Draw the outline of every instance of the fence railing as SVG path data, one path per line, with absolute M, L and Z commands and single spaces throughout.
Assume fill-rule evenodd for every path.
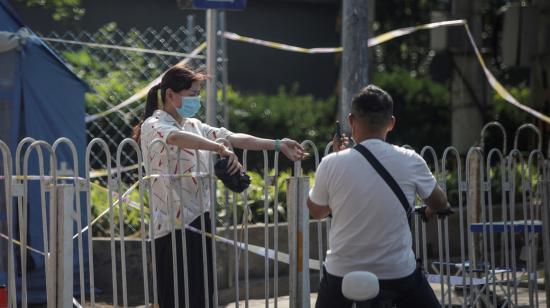
M 5 215 L 2 239 L 7 248 L 5 267 L 8 290 L 8 307 L 27 307 L 28 253 L 42 256 L 45 266 L 45 293 L 48 307 L 94 305 L 99 301 L 127 307 L 136 300 L 145 305 L 158 303 L 157 287 L 159 283 L 156 267 L 155 234 L 156 217 L 153 213 L 152 181 L 166 177 L 176 192 L 181 192 L 181 179 L 191 177 L 197 181 L 199 188 L 199 203 L 209 205 L 200 212 L 200 227 L 185 226 L 191 233 L 200 235 L 203 260 L 205 297 L 214 307 L 229 302 L 248 307 L 251 298 L 260 296 L 265 299 L 265 306 L 278 306 L 279 297 L 289 292 L 291 307 L 310 307 L 310 291 L 315 291 L 318 283 L 310 284 L 310 276 L 321 278 L 320 269 L 328 243 L 330 219 L 310 222 L 306 202 L 310 179 L 302 174 L 302 162 L 295 163 L 293 172 L 286 180 L 286 213 L 279 213 L 279 155 L 265 150 L 259 153 L 264 158 L 263 181 L 264 222 L 250 225 L 249 192 L 220 194 L 213 170 L 213 158 L 210 154 L 206 170 L 196 169 L 184 174 L 157 174 L 142 168 L 135 170 L 136 183 L 125 182 L 123 154 L 136 156 L 138 165 L 143 164 L 140 146 L 131 139 L 125 139 L 117 147 L 114 167 L 108 142 L 97 137 L 89 143 L 84 157 L 79 157 L 70 140 L 62 138 L 51 144 L 26 137 L 18 146 L 14 158 L 5 143 L 0 142 L 2 172 L 0 182 L 3 186 Z M 445 306 L 475 307 L 479 302 L 491 307 L 527 305 L 538 308 L 549 295 L 539 292 L 538 282 L 543 278 L 548 293 L 548 262 L 538 263 L 550 257 L 548 224 L 549 162 L 541 151 L 542 140 L 533 151 L 517 150 L 517 135 L 527 127 L 537 132 L 535 127 L 521 126 L 516 133 L 514 148 L 506 154 L 505 138 L 503 149 L 474 147 L 464 156 L 450 146 L 439 156 L 429 145 L 419 151 L 430 166 L 439 183 L 447 193 L 455 214 L 426 223 L 415 215 L 412 226 L 414 251 L 428 273 L 428 279 L 435 286 L 439 300 Z M 91 188 L 97 184 L 90 179 L 93 152 L 102 151 L 107 180 L 103 189 L 107 192 L 108 209 L 92 218 Z M 173 261 L 178 254 L 176 248 L 182 246 L 184 290 L 178 290 L 178 272 L 175 268 L 171 280 L 176 294 L 175 303 L 189 302 L 196 295 L 189 291 L 186 232 L 182 232 L 181 243 L 177 243 L 176 222 L 170 218 L 170 242 Z M 91 229 L 101 219 L 109 220 L 108 262 L 98 265 Z M 74 176 L 58 176 L 56 154 L 63 145 L 72 153 Z M 128 210 L 139 212 L 139 236 L 125 234 L 125 216 Z M 26 240 L 29 231 L 42 233 L 42 249 L 32 248 Z M 28 226 L 27 221 L 28 210 L 40 211 L 41 226 Z M 185 212 L 185 201 L 179 197 L 179 204 L 173 203 L 168 193 L 169 211 Z M 311 141 L 303 141 L 313 155 L 316 169 L 320 160 L 319 150 Z M 263 292 L 254 288 L 251 273 L 258 277 L 263 268 Z M 138 257 L 126 253 L 131 240 L 139 242 Z M 97 274 L 107 272 L 111 284 L 98 285 Z M 28 203 L 29 193 L 40 194 L 40 204 Z M 84 176 L 79 177 L 78 160 L 85 160 Z M 262 231 L 252 243 L 249 237 L 254 227 Z M 144 280 L 140 289 L 130 288 L 136 278 Z M 210 212 L 211 231 L 206 230 L 205 212 Z M 250 152 L 244 150 L 242 159 L 245 169 Z M 31 157 L 37 162 L 37 170 L 30 172 Z M 212 270 L 213 284 L 208 283 L 208 269 Z M 263 262 L 252 262 L 253 255 L 263 258 Z M 286 235 L 280 221 L 286 220 Z M 331 148 L 330 142 L 323 153 L 328 154 Z M 226 220 L 217 216 L 223 210 Z M 154 143 L 167 147 L 160 139 Z M 130 257 L 140 265 L 128 263 Z M 211 248 L 212 260 L 206 258 Z M 38 183 L 38 189 L 33 188 L 31 183 Z M 267 214 L 273 211 L 273 221 Z M 543 266 L 545 275 L 538 273 Z

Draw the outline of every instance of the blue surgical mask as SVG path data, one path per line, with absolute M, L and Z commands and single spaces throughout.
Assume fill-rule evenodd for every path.
M 177 108 L 177 112 L 183 117 L 188 118 L 195 116 L 198 111 L 200 110 L 201 104 L 200 100 L 200 96 L 186 96 L 182 97 L 182 104 L 180 108 Z

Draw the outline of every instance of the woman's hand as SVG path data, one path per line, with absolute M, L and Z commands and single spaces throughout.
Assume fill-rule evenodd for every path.
M 235 153 L 228 149 L 225 145 L 221 144 L 220 145 L 220 149 L 217 153 L 222 157 L 227 157 L 228 159 L 228 164 L 229 168 L 228 172 L 231 176 L 237 172 L 242 172 L 242 165 L 239 163 L 238 158 Z
M 341 139 L 336 137 L 336 135 L 333 139 L 333 145 L 332 143 L 333 152 L 338 152 L 347 148 L 348 148 L 349 142 L 349 138 L 344 134 L 342 134 L 342 138 Z
M 302 160 L 308 157 L 308 153 L 305 153 L 303 147 L 297 142 L 291 139 L 285 138 L 280 141 L 280 150 L 286 157 L 292 161 Z

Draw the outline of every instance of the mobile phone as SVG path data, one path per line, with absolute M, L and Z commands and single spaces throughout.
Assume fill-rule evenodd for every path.
M 342 142 L 343 137 L 342 134 L 342 130 L 341 125 L 339 121 L 336 121 L 335 125 L 334 134 L 334 138 L 340 145 Z

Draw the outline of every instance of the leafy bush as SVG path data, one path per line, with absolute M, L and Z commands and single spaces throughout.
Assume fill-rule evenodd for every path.
M 134 92 L 143 87 L 151 77 L 161 73 L 162 64 L 158 63 L 158 59 L 149 59 L 137 53 L 127 53 L 120 55 L 112 55 L 108 57 L 101 53 L 97 53 L 95 50 L 83 47 L 81 50 L 63 52 L 63 56 L 76 74 L 94 88 L 94 93 L 86 93 L 85 101 L 86 112 L 91 114 L 105 110 L 110 107 L 119 103 L 134 94 Z M 111 43 L 113 39 L 117 34 L 117 25 L 114 23 L 109 23 L 102 27 L 95 36 L 94 40 L 99 43 Z M 145 47 L 139 40 L 136 33 L 131 33 L 125 39 L 125 43 L 137 47 Z
M 254 94 L 242 94 L 233 90 L 228 91 L 228 103 L 230 107 L 230 122 L 229 129 L 235 132 L 249 133 L 259 137 L 270 138 L 281 138 L 286 137 L 294 139 L 299 142 L 306 140 L 311 140 L 318 146 L 319 150 L 323 149 L 328 141 L 332 139 L 332 130 L 337 117 L 337 110 L 336 97 L 331 97 L 327 99 L 317 99 L 310 95 L 297 95 L 297 88 L 287 90 L 281 87 L 276 95 Z M 263 165 L 259 158 L 253 157 L 249 165 L 249 170 L 262 170 Z M 291 167 L 286 160 L 282 159 L 283 164 L 281 169 L 286 169 Z
M 123 215 L 124 233 L 126 237 L 135 237 L 139 236 L 140 224 L 140 214 L 139 210 L 128 206 L 128 201 L 137 203 L 139 207 L 139 191 L 136 187 L 125 200 L 125 205 L 123 208 Z M 109 209 L 108 190 L 102 186 L 99 182 L 95 182 L 90 189 L 90 196 L 92 219 L 97 218 L 100 214 Z M 110 236 L 110 229 L 109 224 L 110 214 L 108 213 L 93 226 L 92 231 L 92 236 Z M 118 206 L 113 207 L 114 215 L 114 225 L 115 233 L 119 235 L 119 210 Z M 144 207 L 148 209 L 148 197 L 146 193 L 144 193 Z M 112 199 L 113 203 L 118 200 L 118 193 L 114 191 Z M 148 215 L 145 215 L 146 224 L 148 220 Z M 124 186 L 123 192 L 129 188 Z M 146 225 L 146 230 L 148 230 L 148 226 Z
M 451 129 L 450 122 L 451 116 L 448 91 L 445 87 L 426 78 L 413 77 L 410 73 L 402 69 L 395 69 L 391 72 L 375 73 L 374 78 L 374 83 L 386 91 L 392 96 L 394 103 L 394 113 L 397 119 L 395 129 L 387 136 L 390 142 L 401 145 L 408 144 L 417 150 L 427 145 L 433 146 L 439 154 L 449 144 Z
M 276 138 L 289 137 L 301 141 L 308 139 L 318 143 L 326 142 L 332 138 L 331 132 L 336 116 L 337 105 L 335 96 L 327 99 L 316 99 L 310 95 L 298 95 L 296 87 L 289 90 L 281 87 L 276 95 L 255 94 L 246 95 L 233 91 L 228 91 L 228 103 L 231 109 L 230 122 L 232 130 L 239 132 L 251 132 L 261 137 Z
M 265 182 L 262 173 L 252 172 L 247 172 L 251 178 L 251 184 L 247 191 L 248 197 L 247 205 L 249 209 L 248 221 L 252 223 L 263 223 L 265 218 L 264 197 Z M 218 181 L 217 202 L 217 206 L 218 217 L 225 225 L 233 223 L 233 198 L 227 199 L 227 191 L 223 188 L 223 184 Z M 278 222 L 285 222 L 287 213 L 286 194 L 287 188 L 286 181 L 291 175 L 290 169 L 286 171 L 280 171 L 277 179 L 278 195 L 277 193 L 278 203 L 276 206 L 278 213 Z M 269 204 L 268 213 L 268 222 L 272 224 L 275 220 L 274 215 L 274 208 L 275 186 L 269 183 L 268 194 L 268 199 Z M 237 209 L 237 215 L 238 223 L 242 223 L 242 220 L 245 209 L 244 199 L 240 195 L 236 201 Z M 310 183 L 313 184 L 314 172 L 310 172 L 306 174 L 310 179 Z M 272 180 L 274 175 L 274 170 L 271 170 L 268 175 L 268 181 Z
M 537 173 L 536 168 L 532 168 L 530 172 L 525 165 L 525 171 L 521 165 L 516 165 L 515 170 L 514 199 L 516 202 L 516 207 L 521 207 L 523 200 L 523 194 L 521 177 L 525 177 L 525 182 L 532 185 L 533 191 L 537 191 L 536 188 L 539 183 L 540 179 Z M 502 173 L 499 165 L 495 164 L 488 169 L 491 193 L 493 208 L 501 207 L 502 199 L 502 184 L 501 177 Z M 448 172 L 445 179 L 447 191 L 447 198 L 452 207 L 458 207 L 459 203 L 459 187 L 457 173 L 457 171 L 453 164 L 453 169 Z M 530 197 L 533 198 L 534 204 L 540 205 L 540 195 L 534 195 Z M 466 207 L 467 198 L 466 194 L 463 194 L 463 206 Z M 462 180 L 465 180 L 465 171 L 462 171 Z M 509 198 L 509 192 L 507 192 L 507 198 Z M 510 206 L 508 199 L 507 206 Z M 489 202 L 487 198 L 485 202 Z M 488 193 L 485 197 L 488 198 Z
M 508 152 L 513 145 L 512 141 L 517 128 L 524 123 L 533 123 L 537 125 L 533 117 L 526 113 L 521 111 L 516 107 L 506 101 L 495 92 L 494 91 L 492 107 L 488 111 L 488 117 L 497 120 L 504 126 L 508 136 L 510 137 L 508 143 Z M 531 100 L 530 97 L 530 89 L 524 85 L 523 86 L 513 87 L 507 87 L 507 89 L 513 97 L 514 97 L 521 103 L 528 105 Z M 530 131 L 527 133 L 523 132 L 518 141 L 518 149 L 532 149 L 536 148 L 537 144 L 536 136 Z M 493 134 L 489 133 L 486 144 L 499 147 L 502 142 L 502 137 L 498 134 Z
M 248 173 L 251 178 L 251 184 L 247 191 L 248 195 L 248 206 L 249 210 L 248 221 L 251 223 L 264 223 L 264 190 L 265 186 L 263 174 L 251 171 Z M 124 203 L 123 214 L 124 234 L 128 237 L 138 237 L 140 234 L 140 218 L 139 205 L 139 190 L 137 188 L 129 194 Z M 217 212 L 218 226 L 228 226 L 233 224 L 233 204 L 232 193 L 225 189 L 222 183 L 218 179 L 217 188 Z M 91 193 L 90 198 L 92 209 L 92 219 L 97 218 L 100 214 L 109 209 L 109 202 L 107 189 L 101 186 L 98 181 L 91 186 Z M 277 207 L 279 216 L 278 221 L 282 222 L 286 221 L 286 179 L 291 176 L 290 171 L 280 171 L 277 182 L 278 190 L 278 202 Z M 109 220 L 110 216 L 108 212 L 92 227 L 92 232 L 93 236 L 110 236 Z M 270 185 L 268 190 L 269 198 L 268 222 L 274 223 L 273 201 L 274 203 L 275 186 Z M 242 223 L 243 215 L 246 208 L 243 197 L 239 194 L 236 201 L 237 217 L 237 223 Z M 114 208 L 114 220 L 115 233 L 119 235 L 119 209 L 116 205 Z M 146 213 L 149 211 L 149 202 L 148 193 L 144 190 L 144 206 Z M 145 215 L 146 230 L 148 230 L 149 214 Z M 117 192 L 113 192 L 113 203 L 118 200 Z M 314 172 L 308 174 L 312 183 Z M 268 173 L 271 178 L 274 174 L 274 169 Z M 132 202 L 136 207 L 128 206 Z M 129 188 L 124 187 L 123 192 Z

